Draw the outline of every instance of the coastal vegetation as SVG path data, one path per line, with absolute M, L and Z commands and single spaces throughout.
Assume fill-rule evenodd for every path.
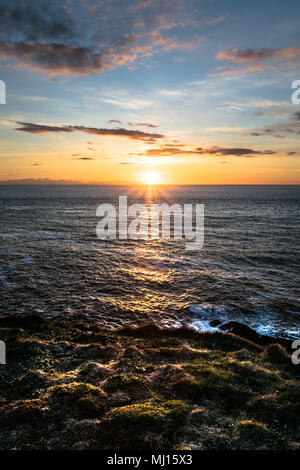
M 6 342 L 8 364 L 0 366 L 0 408 L 1 430 L 0 449 L 300 449 L 299 419 L 300 413 L 300 395 L 299 366 L 292 365 L 288 343 L 261 336 L 237 324 L 228 326 L 229 332 L 199 333 L 188 328 L 162 329 L 155 325 L 109 330 L 90 323 L 65 323 L 42 319 L 38 316 L 22 317 L 0 317 L 0 339 Z

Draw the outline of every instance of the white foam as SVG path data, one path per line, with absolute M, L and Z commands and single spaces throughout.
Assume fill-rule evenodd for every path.
M 231 321 L 235 321 L 248 326 L 259 334 L 274 337 L 287 337 L 295 339 L 299 338 L 299 330 L 290 328 L 284 326 L 271 310 L 264 308 L 263 310 L 261 307 L 259 313 L 247 316 L 243 313 L 234 310 L 227 306 L 222 304 L 203 303 L 201 304 L 190 305 L 189 309 L 196 317 L 188 325 L 198 331 L 207 332 L 220 330 L 220 326 Z M 216 326 L 212 326 L 211 322 L 217 319 L 220 323 Z
M 201 320 L 196 320 L 192 322 L 188 325 L 188 326 L 198 331 L 203 332 L 209 332 L 218 331 L 219 329 L 216 325 L 216 327 L 211 326 L 209 321 Z
M 220 324 L 225 323 L 229 321 L 229 308 L 222 304 L 214 304 L 206 302 L 201 304 L 195 304 L 190 306 L 189 309 L 196 317 L 189 325 L 191 327 L 199 331 L 207 332 L 210 331 L 216 331 L 219 329 L 218 326 L 212 326 L 210 321 L 216 320 L 220 321 Z

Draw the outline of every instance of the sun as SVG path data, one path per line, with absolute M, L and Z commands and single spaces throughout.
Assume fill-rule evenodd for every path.
M 160 184 L 161 180 L 161 178 L 159 174 L 155 172 L 148 172 L 142 175 L 142 182 L 145 184 L 149 185 L 153 185 Z

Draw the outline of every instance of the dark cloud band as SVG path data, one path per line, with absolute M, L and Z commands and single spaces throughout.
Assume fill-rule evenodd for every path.
M 52 126 L 32 123 L 24 122 L 15 122 L 21 127 L 18 127 L 14 130 L 35 134 L 58 133 L 62 133 L 83 132 L 88 134 L 120 137 L 124 137 L 136 140 L 151 141 L 165 137 L 161 134 L 151 133 L 144 132 L 139 130 L 130 130 L 122 128 L 113 129 L 101 128 L 95 128 L 83 126 L 74 126 L 70 125 L 60 126 Z
M 225 156 L 237 156 L 246 157 L 260 155 L 273 155 L 277 153 L 272 150 L 265 150 L 263 151 L 246 148 L 228 148 L 218 147 L 214 146 L 216 147 L 204 148 L 199 147 L 193 150 L 189 150 L 185 149 L 170 147 L 163 147 L 146 150 L 146 156 L 158 157 L 167 156 L 169 157 L 179 155 L 202 155 Z

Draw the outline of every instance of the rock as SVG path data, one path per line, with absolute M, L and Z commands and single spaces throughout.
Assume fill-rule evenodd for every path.
M 244 348 L 240 350 L 233 353 L 232 356 L 234 358 L 240 361 L 250 361 L 253 357 L 253 355 L 246 349 Z
M 135 337 L 154 338 L 160 337 L 164 334 L 163 333 L 162 329 L 157 325 L 153 323 L 148 323 L 150 324 L 143 325 L 136 327 L 127 327 L 127 326 L 120 329 L 120 333 L 126 335 Z
M 144 356 L 143 354 L 137 347 L 133 346 L 130 346 L 126 348 L 123 354 L 123 358 L 133 359 L 138 360 L 138 359 L 142 360 Z
M 99 381 L 102 381 L 110 375 L 112 374 L 112 371 L 108 368 L 96 362 L 90 362 L 83 365 L 79 374 L 79 377 L 85 380 L 85 381 L 89 381 L 93 383 L 99 383 Z
M 18 400 L 14 402 L 9 403 L 3 406 L 1 410 L 1 418 L 8 421 L 12 423 L 17 423 L 18 426 L 24 423 L 38 423 L 45 422 L 49 418 L 49 414 L 50 410 L 45 406 L 44 402 L 40 399 L 34 399 L 30 400 Z
M 63 415 L 66 417 L 67 415 L 81 419 L 97 418 L 103 415 L 106 408 L 107 396 L 105 392 L 100 388 L 88 383 L 74 382 L 73 383 L 61 384 L 50 387 L 47 392 L 46 398 L 53 412 L 55 412 L 58 417 Z
M 271 336 L 263 335 L 259 334 L 251 328 L 246 325 L 239 322 L 231 321 L 220 326 L 220 329 L 229 332 L 246 339 L 258 345 L 266 345 L 271 344 L 278 343 L 286 347 L 290 348 L 291 344 L 291 341 L 283 339 L 270 337 Z
M 225 331 L 230 332 L 238 336 L 240 336 L 244 338 L 254 342 L 254 343 L 259 344 L 261 343 L 261 335 L 257 333 L 252 329 L 246 325 L 243 324 L 238 322 L 232 321 L 227 323 L 226 323 L 221 326 L 220 329 Z
M 216 319 L 211 321 L 210 322 L 210 326 L 215 327 L 221 325 L 222 322 L 220 320 Z
M 113 406 L 120 406 L 128 404 L 130 402 L 130 398 L 126 393 L 119 391 L 112 393 L 110 397 L 108 399 L 108 403 Z
M 291 359 L 284 348 L 284 347 L 278 344 L 271 344 L 266 347 L 264 351 L 264 356 L 268 361 L 279 364 L 285 364 L 290 365 L 291 363 Z
M 172 380 L 176 379 L 180 379 L 184 378 L 187 374 L 183 371 L 179 365 L 175 364 L 168 364 L 158 367 L 156 370 L 146 377 L 146 381 L 153 385 L 169 385 Z
M 48 379 L 47 374 L 41 370 L 37 370 L 35 371 L 31 371 L 19 378 L 19 384 L 22 386 L 27 387 L 29 386 L 38 388 L 43 386 L 47 383 Z
M 101 345 L 93 343 L 90 344 L 77 346 L 75 350 L 75 354 L 79 355 L 84 358 L 94 358 L 101 357 L 103 348 Z
M 57 353 L 61 353 L 63 352 L 70 347 L 70 343 L 67 341 L 61 341 L 61 342 L 54 344 L 53 347 L 54 351 L 59 352 Z
M 114 348 L 116 347 L 109 346 L 107 346 L 103 348 L 102 351 L 103 358 L 108 359 L 106 360 L 111 360 L 115 358 L 119 353 L 118 349 Z
M 75 434 L 80 437 L 94 436 L 96 432 L 100 421 L 97 419 L 82 419 L 84 420 L 70 422 L 67 427 L 66 429 L 67 433 L 72 432 L 70 433 Z
M 97 419 L 84 419 L 79 421 L 69 420 L 69 422 L 63 433 L 65 437 L 68 441 L 75 442 L 72 447 L 73 448 L 79 450 L 89 449 L 94 443 L 99 427 L 101 421 Z
M 73 449 L 76 450 L 86 450 L 90 448 L 91 444 L 91 442 L 87 441 L 79 441 L 77 442 L 73 445 Z
M 206 421 L 209 417 L 209 413 L 207 409 L 203 408 L 194 408 L 189 414 L 188 418 L 191 424 L 200 424 Z
M 278 437 L 278 435 L 271 430 L 263 423 L 251 420 L 242 420 L 237 422 L 235 430 L 235 437 L 239 440 L 239 448 L 252 450 L 256 449 L 267 449 L 271 442 L 276 449 L 282 449 L 282 443 Z
M 39 328 L 44 325 L 46 324 L 46 320 L 40 316 L 35 314 L 31 315 L 26 315 L 2 316 L 0 318 L 0 327 L 29 328 Z
M 102 359 L 105 361 L 109 361 L 113 359 L 117 356 L 118 352 L 116 348 L 108 346 L 105 347 L 99 344 L 95 343 L 90 343 L 90 344 L 78 346 L 75 351 L 76 354 L 87 359 Z

